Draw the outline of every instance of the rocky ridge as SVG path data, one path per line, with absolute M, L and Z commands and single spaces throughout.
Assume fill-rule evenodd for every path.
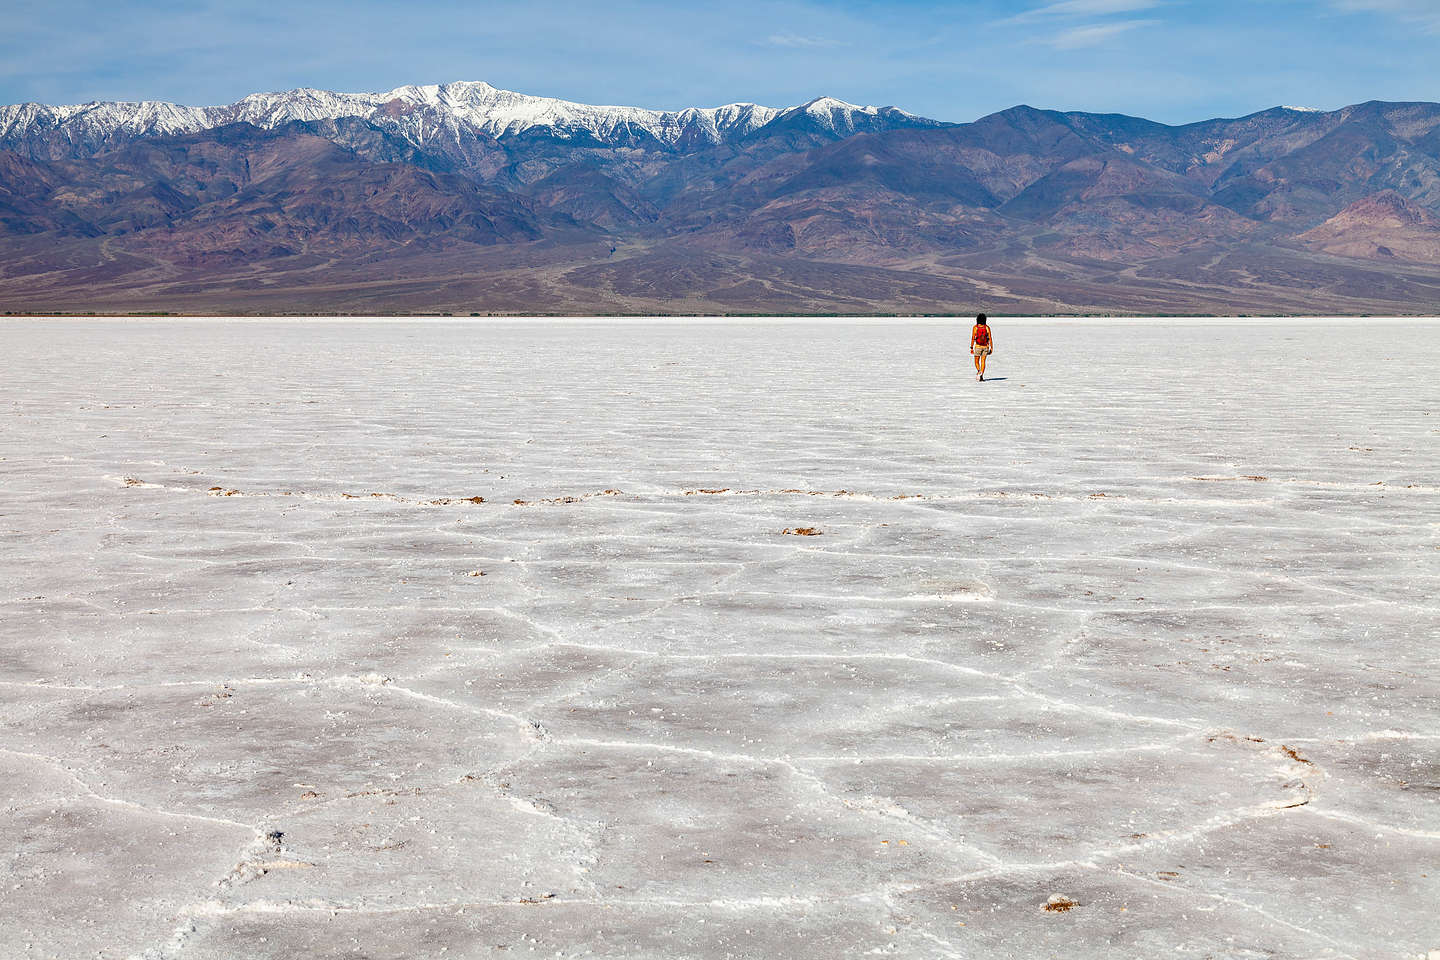
M 839 136 L 900 126 L 935 127 L 944 125 L 891 107 L 859 106 L 824 97 L 786 110 L 746 102 L 668 112 L 623 106 L 596 106 L 502 90 L 483 82 L 462 81 L 436 85 L 407 85 L 382 93 L 339 93 L 309 88 L 273 93 L 257 93 L 225 106 L 193 107 L 158 101 L 93 103 L 59 106 L 30 103 L 0 107 L 0 147 L 31 152 L 33 156 L 81 155 L 143 137 L 192 134 L 239 122 L 270 130 L 287 124 L 359 118 L 421 147 L 442 138 L 479 137 L 502 140 L 539 132 L 558 139 L 612 145 L 648 143 L 666 147 L 714 145 L 741 139 L 778 120 L 782 124 L 803 120 Z
M 785 111 L 748 104 L 670 112 L 573 104 L 467 82 L 351 96 L 314 90 L 252 96 L 226 108 L 151 104 L 0 108 L 0 305 L 6 309 L 447 310 L 474 312 L 966 312 L 983 305 L 994 311 L 1190 313 L 1434 313 L 1440 310 L 1440 104 L 1369 102 L 1326 113 L 1285 108 L 1175 127 L 1132 117 L 1015 107 L 967 124 L 942 124 L 887 107 L 859 107 L 823 97 Z

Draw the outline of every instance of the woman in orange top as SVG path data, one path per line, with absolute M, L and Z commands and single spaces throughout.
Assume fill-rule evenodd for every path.
M 972 330 L 972 353 L 977 374 L 977 381 L 983 381 L 986 363 L 986 359 L 993 349 L 993 339 L 985 314 L 981 313 L 977 316 L 976 323 Z

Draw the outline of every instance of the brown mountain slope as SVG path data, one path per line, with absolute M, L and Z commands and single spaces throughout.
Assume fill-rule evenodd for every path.
M 1337 256 L 1373 260 L 1397 259 L 1422 264 L 1440 264 L 1440 218 L 1410 203 L 1391 190 L 1357 201 L 1320 225 L 1300 235 L 1300 239 L 1310 248 Z
M 253 266 L 300 254 L 361 255 L 421 241 L 484 244 L 538 241 L 549 224 L 524 198 L 486 188 L 456 174 L 439 173 L 406 163 L 371 163 L 326 139 L 302 132 L 264 132 L 243 125 L 206 134 L 135 144 L 97 160 L 58 164 L 49 184 L 29 188 L 28 194 L 44 210 L 59 210 L 92 234 L 115 238 L 109 247 L 183 267 L 227 261 Z M 29 232 L 44 225 L 34 221 Z

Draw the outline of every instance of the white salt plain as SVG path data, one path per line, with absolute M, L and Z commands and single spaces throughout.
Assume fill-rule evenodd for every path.
M 0 778 L 0 957 L 175 958 L 410 957 L 1423 958 L 1440 947 L 1440 325 L 1354 322 L 997 323 L 991 383 L 972 381 L 965 324 L 272 322 L 7 320 L 0 323 Z

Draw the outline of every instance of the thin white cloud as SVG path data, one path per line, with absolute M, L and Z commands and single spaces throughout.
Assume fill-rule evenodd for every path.
M 1084 18 L 1136 12 L 1152 9 L 1161 5 L 1161 0 L 1063 0 L 1028 10 L 998 22 L 1008 25 L 1022 24 L 1061 18 Z
M 1440 33 L 1440 5 L 1434 0 L 1330 0 L 1330 6 L 1341 13 L 1374 13 L 1387 14 L 1417 25 L 1428 32 Z
M 1097 46 L 1119 35 L 1141 27 L 1156 24 L 1157 20 L 1137 19 L 1081 26 L 1066 30 L 1040 41 L 1058 50 L 1071 50 Z
M 763 41 L 765 45 L 797 49 L 835 47 L 844 45 L 843 42 L 820 36 L 810 36 L 790 34 L 772 34 Z

